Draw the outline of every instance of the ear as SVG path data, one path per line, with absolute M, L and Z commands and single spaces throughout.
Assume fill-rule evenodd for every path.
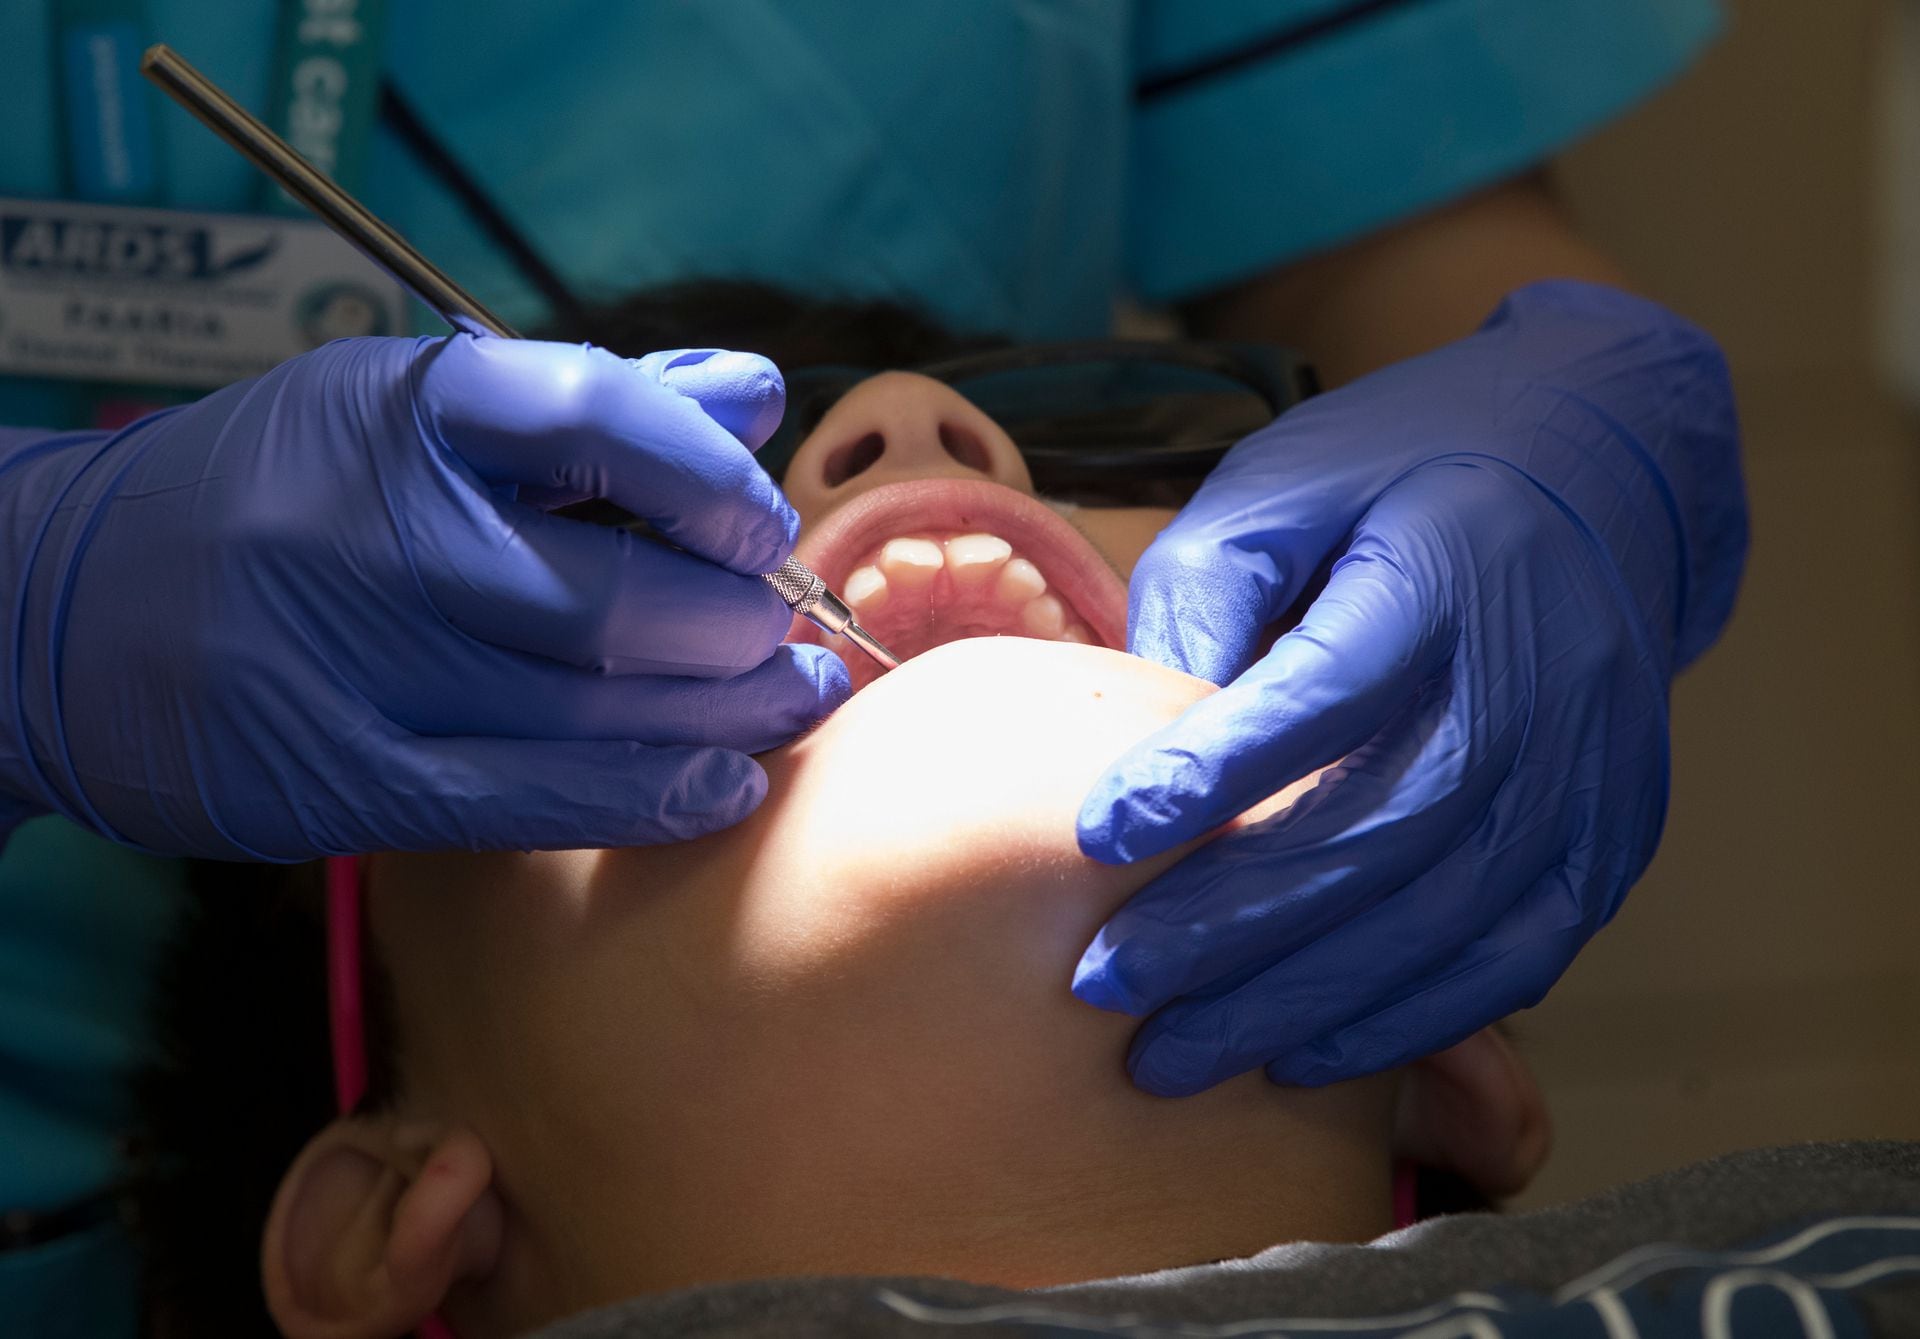
M 463 1129 L 439 1132 L 384 1120 L 340 1118 L 311 1140 L 284 1176 L 269 1213 L 262 1248 L 262 1283 L 273 1319 L 289 1339 L 390 1339 L 408 1334 L 437 1309 L 456 1281 L 481 1279 L 492 1273 L 499 1251 L 503 1210 L 492 1189 L 491 1154 L 475 1134 Z
M 1394 1144 L 1396 1154 L 1460 1176 L 1489 1198 L 1508 1197 L 1524 1189 L 1545 1161 L 1552 1143 L 1552 1125 L 1545 1101 L 1529 1068 L 1503 1033 L 1489 1028 L 1442 1052 L 1419 1061 L 1407 1070 L 1397 1109 Z

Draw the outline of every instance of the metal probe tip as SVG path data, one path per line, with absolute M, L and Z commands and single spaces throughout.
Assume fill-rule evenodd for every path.
M 890 670 L 898 667 L 900 662 L 888 649 L 861 626 L 856 620 L 846 626 L 843 633 L 885 669 Z

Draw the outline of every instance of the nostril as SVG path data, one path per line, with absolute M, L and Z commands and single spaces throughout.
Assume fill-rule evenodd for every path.
M 950 457 L 962 465 L 983 474 L 991 474 L 991 458 L 986 448 L 977 435 L 965 427 L 943 422 L 939 429 L 939 441 Z
M 885 441 L 879 433 L 869 433 L 854 442 L 838 448 L 828 457 L 823 468 L 823 481 L 828 488 L 837 487 L 867 470 L 879 460 L 885 449 Z

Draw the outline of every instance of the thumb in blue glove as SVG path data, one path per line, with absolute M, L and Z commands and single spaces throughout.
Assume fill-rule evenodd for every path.
M 1675 665 L 1706 645 L 1729 610 L 1746 538 L 1733 413 L 1724 367 L 1710 341 L 1652 304 L 1595 286 L 1557 282 L 1520 291 L 1475 336 L 1312 401 L 1237 447 L 1136 566 L 1130 595 L 1133 650 L 1227 686 L 1119 760 L 1090 793 L 1079 819 L 1082 850 L 1104 861 L 1134 860 L 1198 837 L 1293 780 L 1338 763 L 1290 810 L 1201 848 L 1139 892 L 1101 931 L 1082 959 L 1073 989 L 1088 1002 L 1145 1016 L 1129 1063 L 1145 1089 L 1189 1093 L 1258 1065 L 1286 1083 L 1321 1083 L 1375 1071 L 1442 1049 L 1541 995 L 1619 903 L 1657 844 L 1667 785 L 1666 687 Z M 1256 659 L 1261 637 L 1333 558 L 1332 573 L 1298 625 Z
M 288 860 L 371 849 L 596 847 L 680 839 L 737 821 L 764 795 L 765 776 L 747 755 L 788 738 L 845 697 L 845 667 L 820 648 L 780 645 L 791 613 L 756 574 L 776 567 L 790 550 L 798 519 L 750 453 L 778 422 L 784 395 L 777 370 L 755 356 L 696 349 L 629 362 L 596 348 L 458 338 L 341 340 L 191 405 L 150 417 L 120 432 L 0 436 L 0 524 L 13 638 L 0 679 L 0 792 L 144 848 L 172 853 Z M 542 497 L 602 496 L 647 519 L 680 549 L 550 515 L 515 496 L 521 489 Z

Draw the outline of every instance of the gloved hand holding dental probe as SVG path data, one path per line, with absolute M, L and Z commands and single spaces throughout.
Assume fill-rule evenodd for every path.
M 1130 638 L 1133 651 L 1225 686 L 1119 760 L 1090 793 L 1079 819 L 1082 850 L 1108 863 L 1134 860 L 1197 837 L 1312 769 L 1339 763 L 1290 811 L 1202 847 L 1138 893 L 1100 932 L 1076 971 L 1075 994 L 1098 1006 L 1146 1016 L 1128 1059 L 1136 1083 L 1157 1094 L 1187 1094 L 1259 1065 L 1280 1083 L 1315 1085 L 1372 1072 L 1433 1052 L 1542 997 L 1651 859 L 1668 795 L 1667 689 L 1673 673 L 1707 646 L 1729 614 L 1747 539 L 1736 420 L 1724 361 L 1709 337 L 1654 304 L 1599 285 L 1556 280 L 1515 291 L 1476 334 L 1310 401 L 1236 447 L 1138 564 L 1131 583 Z M 1256 660 L 1258 643 L 1331 561 L 1331 573 L 1297 624 Z
M 0 657 L 0 834 L 33 812 L 56 811 L 117 840 L 164 853 L 278 860 L 385 849 L 607 847 L 682 839 L 739 821 L 764 796 L 765 775 L 747 755 L 788 738 L 845 697 L 845 666 L 819 648 L 781 645 L 792 611 L 755 575 L 779 566 L 797 534 L 797 517 L 750 453 L 779 423 L 785 392 L 777 369 L 760 357 L 714 351 L 659 353 L 633 363 L 592 347 L 461 337 L 346 339 L 117 433 L 0 434 L 0 568 L 8 617 Z M 685 551 L 549 514 L 534 504 L 604 496 L 648 520 Z

